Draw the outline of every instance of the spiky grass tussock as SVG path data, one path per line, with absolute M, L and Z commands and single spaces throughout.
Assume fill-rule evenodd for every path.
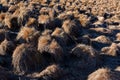
M 118 45 L 116 43 L 112 43 L 109 47 L 104 47 L 100 50 L 106 55 L 115 56 L 119 55 L 119 51 L 120 53 Z
M 36 74 L 35 76 L 34 74 L 34 77 L 42 79 L 49 79 L 47 80 L 53 79 L 57 80 L 57 79 L 61 78 L 64 73 L 64 71 L 62 70 L 63 69 L 58 66 L 60 65 L 53 64 L 47 67 L 42 71 L 41 72 Z
M 38 40 L 38 51 L 42 53 L 42 52 L 46 51 L 44 52 L 47 52 L 49 48 L 48 45 L 50 44 L 51 40 L 52 40 L 50 35 L 46 35 L 48 36 L 40 36 Z
M 15 5 L 11 5 L 8 10 L 8 12 L 13 13 L 19 8 L 19 7 Z
M 88 27 L 88 25 L 90 22 L 90 18 L 87 17 L 89 16 L 82 14 L 77 15 L 79 16 L 79 20 L 82 26 L 84 27 Z
M 16 40 L 20 41 L 21 42 L 28 42 L 37 41 L 37 37 L 38 38 L 40 34 L 39 31 L 35 30 L 35 28 L 34 27 L 30 28 L 32 27 L 22 27 L 16 38 Z
M 54 59 L 56 60 L 54 61 L 60 61 L 62 59 L 63 51 L 62 47 L 58 44 L 58 42 L 49 35 L 43 35 L 45 36 L 40 36 L 38 43 L 38 51 L 42 53 L 44 52 L 48 52 L 53 58 Z
M 52 36 L 57 40 L 60 45 L 65 47 L 66 46 L 69 44 L 71 44 L 72 41 L 71 40 L 67 34 L 63 31 L 64 30 L 60 28 L 56 28 L 52 33 L 51 36 Z M 70 41 L 71 41 L 71 42 L 70 43 Z
M 98 55 L 97 51 L 93 48 L 90 46 L 83 44 L 79 44 L 74 48 L 72 49 L 72 53 L 71 54 L 75 55 L 77 57 L 85 56 L 94 57 Z
M 14 70 L 16 73 L 23 74 L 25 73 L 34 71 L 39 70 L 40 66 L 38 65 L 42 65 L 39 63 L 42 63 L 42 57 L 39 56 L 38 53 L 35 48 L 28 44 L 22 44 L 18 46 L 17 46 L 13 53 L 12 58 L 12 62 Z
M 89 75 L 87 80 L 119 80 L 120 72 L 115 71 L 111 71 L 110 69 L 105 68 L 101 68 L 97 70 Z
M 80 27 L 79 23 L 78 23 L 74 20 L 65 20 L 63 23 L 62 27 L 65 32 L 69 35 L 73 37 L 78 37 L 80 34 Z
M 78 44 L 77 46 L 72 49 L 71 53 L 71 57 L 80 59 L 79 64 L 76 64 L 82 69 L 89 69 L 87 68 L 92 69 L 96 67 L 97 60 L 98 62 L 97 58 L 98 54 L 96 50 L 90 46 L 83 44 Z M 98 59 L 99 59 L 99 58 L 98 57 Z
M 13 27 L 12 26 L 12 23 L 10 21 L 12 17 L 11 18 L 11 14 L 6 14 L 4 21 L 6 27 L 7 26 L 9 28 Z
M 96 27 L 98 28 L 91 28 L 89 29 L 100 33 L 106 33 L 111 34 L 112 32 L 112 30 L 106 28 L 100 27 Z
M 26 24 L 27 27 L 36 26 L 37 26 L 37 20 L 34 18 L 29 18 L 27 23 Z
M 111 43 L 111 40 L 109 39 L 110 38 L 103 35 L 101 35 L 92 40 L 95 41 L 102 43 L 107 43 L 105 44 L 109 43 L 107 44 Z
M 12 53 L 15 47 L 14 43 L 11 41 L 9 41 L 5 39 L 0 45 L 0 55 L 7 56 L 8 55 L 12 55 Z
M 116 36 L 116 41 L 120 41 L 120 33 L 117 33 Z
M 0 13 L 0 22 L 2 23 L 5 18 L 6 14 L 7 13 Z
M 64 31 L 62 29 L 57 27 L 52 33 L 51 35 L 53 36 L 57 36 Z
M 48 15 L 40 15 L 38 19 L 38 22 L 41 24 L 45 24 L 49 23 L 50 19 L 50 16 Z

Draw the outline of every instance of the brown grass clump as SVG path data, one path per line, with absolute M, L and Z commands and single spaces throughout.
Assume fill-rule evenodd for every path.
M 97 67 L 96 66 L 96 59 L 98 58 L 96 58 L 98 54 L 96 50 L 90 46 L 88 46 L 83 44 L 79 44 L 74 48 L 72 49 L 71 54 L 73 56 L 76 58 L 79 58 L 80 59 L 80 63 L 77 65 L 80 65 L 81 70 L 82 69 L 86 68 L 84 69 L 90 68 L 88 69 L 93 68 Z
M 20 28 L 19 23 L 18 25 L 17 17 L 12 15 L 13 14 L 7 13 L 9 14 L 6 14 L 4 21 L 6 27 L 9 27 L 7 28 L 13 31 L 18 31 Z
M 54 36 L 59 36 L 62 31 L 63 33 L 63 30 L 62 29 L 57 27 L 53 32 L 51 35 Z
M 34 70 L 39 70 L 39 67 L 41 66 L 39 66 L 42 61 L 39 60 L 42 60 L 42 57 L 39 56 L 35 48 L 28 44 L 22 44 L 18 46 L 17 47 L 14 51 L 12 57 L 12 61 L 13 67 L 15 71 L 16 72 L 22 74 L 29 72 L 36 71 Z
M 47 80 L 52 79 L 59 80 L 57 79 L 61 78 L 64 73 L 63 71 L 58 65 L 54 64 L 49 66 L 48 67 L 38 74 L 34 75 L 34 77 L 42 79 L 49 79 Z
M 43 29 L 49 29 L 53 30 L 55 27 L 54 18 L 53 20 L 51 16 L 53 15 L 49 15 L 49 12 L 46 16 L 46 14 L 41 14 L 38 18 L 38 23 L 43 25 L 45 26 L 41 26 L 45 28 Z
M 120 71 L 120 66 L 117 66 L 118 67 L 114 70 L 119 71 Z
M 55 61 L 60 61 L 62 59 L 63 51 L 62 47 L 60 46 L 56 40 L 52 39 L 53 38 L 49 35 L 44 35 L 40 37 L 38 43 L 38 51 L 42 53 L 44 52 L 48 52 L 53 58 Z
M 102 33 L 107 33 L 111 34 L 112 32 L 112 31 L 106 28 L 98 27 L 96 28 L 90 28 L 90 30 L 91 30 Z
M 47 52 L 49 48 L 48 45 L 50 44 L 51 40 L 52 40 L 50 35 L 45 35 L 47 36 L 40 36 L 38 40 L 38 51 L 41 52 L 41 53 L 45 51 L 46 52 Z
M 1 21 L 2 23 L 5 18 L 6 14 L 4 13 L 0 13 L 0 23 Z
M 55 61 L 61 61 L 63 56 L 63 52 L 64 54 L 63 49 L 58 43 L 58 42 L 53 39 L 49 46 L 49 50 L 52 56 L 54 57 Z
M 80 33 L 79 31 L 80 29 L 79 23 L 75 22 L 75 20 L 65 20 L 63 23 L 62 27 L 65 32 L 70 36 L 74 37 L 78 37 Z
M 37 39 L 39 36 L 39 32 L 35 30 L 35 28 L 34 27 L 30 28 L 31 27 L 22 27 L 20 31 L 17 36 L 16 40 L 20 41 L 21 42 L 28 42 L 37 41 Z
M 120 33 L 117 33 L 116 36 L 116 41 L 120 41 Z
M 11 55 L 15 47 L 14 43 L 11 41 L 9 41 L 5 39 L 0 45 L 0 55 Z
M 43 37 L 45 35 L 51 35 L 52 31 L 53 30 L 45 29 L 44 32 L 42 32 Z
M 13 14 L 13 16 L 17 16 L 17 20 L 20 25 L 24 26 L 28 20 L 28 19 L 30 15 L 29 14 L 31 10 L 27 8 L 24 6 L 22 8 L 21 6 L 18 10 L 17 8 L 16 10 Z
M 97 70 L 89 75 L 87 80 L 119 80 L 120 72 L 112 71 L 106 68 L 101 68 Z
M 102 43 L 111 43 L 111 40 L 107 37 L 103 35 L 102 35 L 100 36 L 99 36 L 92 40 Z
M 84 27 L 88 27 L 88 25 L 90 22 L 90 18 L 87 17 L 87 15 L 81 14 L 77 15 L 79 16 L 79 20 L 82 26 Z
M 8 12 L 14 13 L 18 8 L 19 7 L 15 5 L 11 5 L 8 10 Z
M 76 57 L 87 56 L 91 57 L 95 57 L 97 54 L 96 50 L 90 46 L 88 46 L 84 44 L 79 44 L 74 48 L 72 49 L 72 53 L 70 53 L 76 56 Z
M 66 33 L 60 28 L 56 28 L 51 35 L 55 38 L 60 45 L 64 47 L 72 43 L 72 41 Z
M 105 47 L 101 49 L 102 52 L 107 55 L 116 56 L 119 54 L 119 50 L 117 44 L 116 43 L 112 43 L 110 47 Z
M 29 27 L 37 25 L 37 20 L 34 18 L 29 18 L 27 23 L 26 24 L 27 27 Z
M 12 28 L 12 23 L 10 21 L 12 17 L 11 18 L 11 14 L 6 14 L 4 22 L 5 22 L 5 26 L 9 27 L 7 28 Z
M 40 15 L 38 19 L 38 22 L 41 24 L 45 24 L 49 22 L 50 20 L 50 19 L 49 15 Z

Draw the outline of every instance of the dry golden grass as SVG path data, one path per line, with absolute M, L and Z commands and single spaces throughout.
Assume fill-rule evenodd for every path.
M 117 33 L 116 36 L 116 41 L 120 41 L 120 33 Z
M 53 30 L 45 29 L 42 33 L 42 35 L 51 35 L 52 31 Z
M 49 51 L 53 57 L 54 57 L 55 61 L 61 61 L 63 57 L 63 52 L 64 54 L 63 49 L 58 43 L 58 42 L 53 39 L 49 46 Z
M 64 71 L 58 66 L 59 65 L 53 64 L 49 66 L 45 69 L 39 73 L 34 74 L 34 77 L 39 78 L 43 78 L 52 79 L 56 79 L 56 80 L 60 78 L 61 78 L 64 73 Z
M 12 58 L 12 62 L 14 70 L 16 73 L 24 74 L 24 73 L 33 71 L 38 70 L 39 70 L 39 66 L 41 61 L 38 61 L 41 59 L 42 61 L 42 57 L 38 56 L 38 54 L 35 48 L 28 44 L 22 44 L 18 46 L 17 46 L 13 53 Z
M 0 45 L 0 55 L 11 55 L 15 47 L 14 43 L 11 41 L 9 41 L 5 39 Z
M 97 61 L 99 60 L 98 56 L 98 52 L 93 48 L 90 46 L 88 46 L 84 44 L 79 44 L 71 50 L 71 56 L 75 56 L 73 57 L 80 60 L 79 63 L 75 64 L 78 66 L 79 66 L 80 69 L 86 69 L 84 70 L 90 69 L 94 69 L 96 66 Z
M 80 29 L 79 23 L 78 23 L 73 20 L 65 20 L 63 23 L 62 27 L 65 32 L 66 33 L 71 36 L 76 37 L 81 33 L 79 31 Z
M 68 43 L 69 45 L 71 40 L 69 37 L 63 30 L 64 29 L 58 28 L 56 28 L 51 35 L 52 36 L 57 40 L 60 45 L 65 47 Z
M 37 24 L 37 20 L 34 18 L 29 18 L 27 23 L 26 24 L 27 27 L 29 27 L 33 25 Z
M 41 24 L 45 24 L 49 22 L 50 20 L 50 19 L 49 15 L 40 15 L 38 19 L 38 22 Z
M 63 54 L 63 50 L 61 46 L 59 45 L 57 41 L 54 40 L 56 39 L 51 39 L 53 38 L 49 35 L 42 35 L 44 36 L 40 36 L 40 38 L 38 40 L 38 51 L 42 53 L 45 52 L 51 53 L 50 54 L 55 60 L 56 61 L 60 61 L 62 58 Z
M 98 55 L 97 51 L 93 48 L 90 46 L 83 44 L 78 44 L 74 49 L 73 47 L 71 54 L 76 56 L 77 57 L 82 57 L 80 56 L 90 57 L 94 57 Z M 84 58 L 85 57 L 83 57 L 83 58 Z
M 79 16 L 79 20 L 82 26 L 84 27 L 88 27 L 88 25 L 90 22 L 90 18 L 87 17 L 87 15 L 81 14 L 77 15 Z
M 118 67 L 114 70 L 119 71 L 120 71 L 120 66 L 117 66 Z
M 112 32 L 112 30 L 106 28 L 98 27 L 96 28 L 90 28 L 90 30 L 91 30 L 102 33 L 107 33 L 111 34 Z
M 119 51 L 118 47 L 116 43 L 112 43 L 111 46 L 107 47 L 103 47 L 101 50 L 104 54 L 113 56 L 117 56 L 119 52 Z
M 57 27 L 53 32 L 51 35 L 54 36 L 59 36 L 60 34 L 60 32 L 61 34 L 63 30 L 62 29 Z
M 12 28 L 12 23 L 10 21 L 12 17 L 11 18 L 11 14 L 6 14 L 4 22 L 5 22 L 5 26 L 9 27 L 7 28 Z
M 106 68 L 102 68 L 100 69 L 99 69 L 92 73 L 88 76 L 88 80 L 109 80 L 110 78 L 110 70 Z
M 42 52 L 46 51 L 47 53 L 48 49 L 48 46 L 51 41 L 52 40 L 50 35 L 46 35 L 44 36 L 40 36 L 38 40 L 38 51 L 42 53 Z
M 119 80 L 120 72 L 115 71 L 111 71 L 110 69 L 105 68 L 101 68 L 97 70 L 89 75 L 87 80 Z
M 16 38 L 16 40 L 23 40 L 23 42 L 26 41 L 26 42 L 33 41 L 36 39 L 37 39 L 38 36 L 39 38 L 39 33 L 40 32 L 36 31 L 34 27 L 33 28 L 27 27 L 22 27 Z M 34 40 L 34 38 L 35 38 L 35 39 Z M 36 41 L 37 41 L 38 40 L 36 40 Z
M 99 36 L 92 40 L 102 43 L 111 43 L 111 40 L 107 37 L 103 35 L 102 35 L 100 36 Z
M 4 18 L 5 20 L 6 13 L 1 13 L 0 16 L 0 22 L 3 22 Z

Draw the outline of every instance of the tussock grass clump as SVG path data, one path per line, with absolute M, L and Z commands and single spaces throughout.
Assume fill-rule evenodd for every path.
M 0 13 L 0 22 L 2 23 L 5 18 L 6 14 L 7 13 Z
M 40 66 L 38 65 L 41 65 L 42 61 L 42 57 L 39 56 L 38 53 L 35 48 L 28 44 L 22 44 L 18 46 L 17 46 L 13 53 L 12 58 L 12 62 L 14 70 L 16 73 L 23 74 L 25 73 L 34 71 L 39 70 Z
M 57 27 L 53 32 L 51 35 L 52 36 L 56 39 L 59 44 L 64 47 L 66 46 L 70 46 L 68 45 L 73 44 L 74 41 L 69 37 L 69 35 L 64 32 L 63 29 Z
M 95 41 L 102 43 L 107 43 L 105 44 L 109 43 L 107 44 L 111 43 L 111 40 L 107 37 L 103 35 L 99 36 L 92 40 Z
M 112 71 L 106 68 L 101 68 L 97 70 L 89 75 L 87 80 L 119 80 L 120 72 L 114 71 Z
M 100 33 L 106 33 L 111 34 L 112 32 L 110 29 L 99 27 L 95 28 L 91 28 L 89 29 Z
M 16 41 L 17 39 L 20 43 L 27 42 L 34 42 L 35 41 L 36 42 L 40 34 L 39 31 L 38 31 L 33 27 L 22 27 L 16 38 Z
M 0 55 L 6 56 L 4 55 L 8 56 L 6 55 L 11 55 L 15 47 L 15 45 L 12 41 L 8 41 L 6 38 L 0 45 Z
M 117 44 L 116 43 L 112 43 L 109 47 L 103 47 L 101 50 L 104 54 L 108 55 L 115 56 L 119 55 L 119 51 L 120 53 L 119 49 L 120 50 Z
M 81 14 L 77 15 L 79 16 L 79 20 L 82 26 L 84 27 L 88 27 L 88 24 L 90 24 L 90 19 L 87 15 Z
M 116 41 L 120 41 L 120 33 L 117 33 L 116 36 Z
M 42 79 L 47 79 L 51 80 L 52 79 L 56 79 L 56 80 L 60 78 L 61 78 L 64 73 L 64 72 L 58 65 L 54 64 L 49 66 L 48 67 L 39 73 L 35 75 L 34 76 L 34 77 Z
M 14 32 L 19 31 L 20 27 L 19 24 L 17 20 L 18 18 L 17 17 L 12 15 L 13 14 L 8 13 L 8 15 L 7 13 L 4 20 L 4 24 L 7 28 L 8 26 L 8 30 L 9 29 L 12 31 L 16 31 Z
M 82 27 L 78 24 L 80 23 L 78 23 L 74 20 L 65 20 L 63 23 L 62 27 L 65 32 L 66 33 L 70 36 L 74 38 L 79 36 L 80 34 L 80 27 Z
M 52 56 L 55 61 L 61 61 L 63 55 L 63 51 L 62 47 L 58 44 L 58 42 L 49 35 L 43 35 L 42 37 L 41 35 L 38 41 L 38 51 L 42 53 L 45 52 L 46 52 Z
M 80 59 L 79 65 L 78 63 L 77 66 L 78 64 L 80 68 L 82 69 L 86 69 L 90 68 L 88 69 L 92 68 L 92 69 L 96 67 L 97 59 L 98 54 L 96 50 L 90 46 L 88 46 L 84 44 L 78 44 L 77 46 L 72 49 L 71 53 L 71 57 Z M 99 59 L 99 58 L 98 57 L 98 59 Z

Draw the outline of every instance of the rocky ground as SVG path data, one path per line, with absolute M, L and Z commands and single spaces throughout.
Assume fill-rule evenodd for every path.
M 0 80 L 120 80 L 120 0 L 0 0 Z

